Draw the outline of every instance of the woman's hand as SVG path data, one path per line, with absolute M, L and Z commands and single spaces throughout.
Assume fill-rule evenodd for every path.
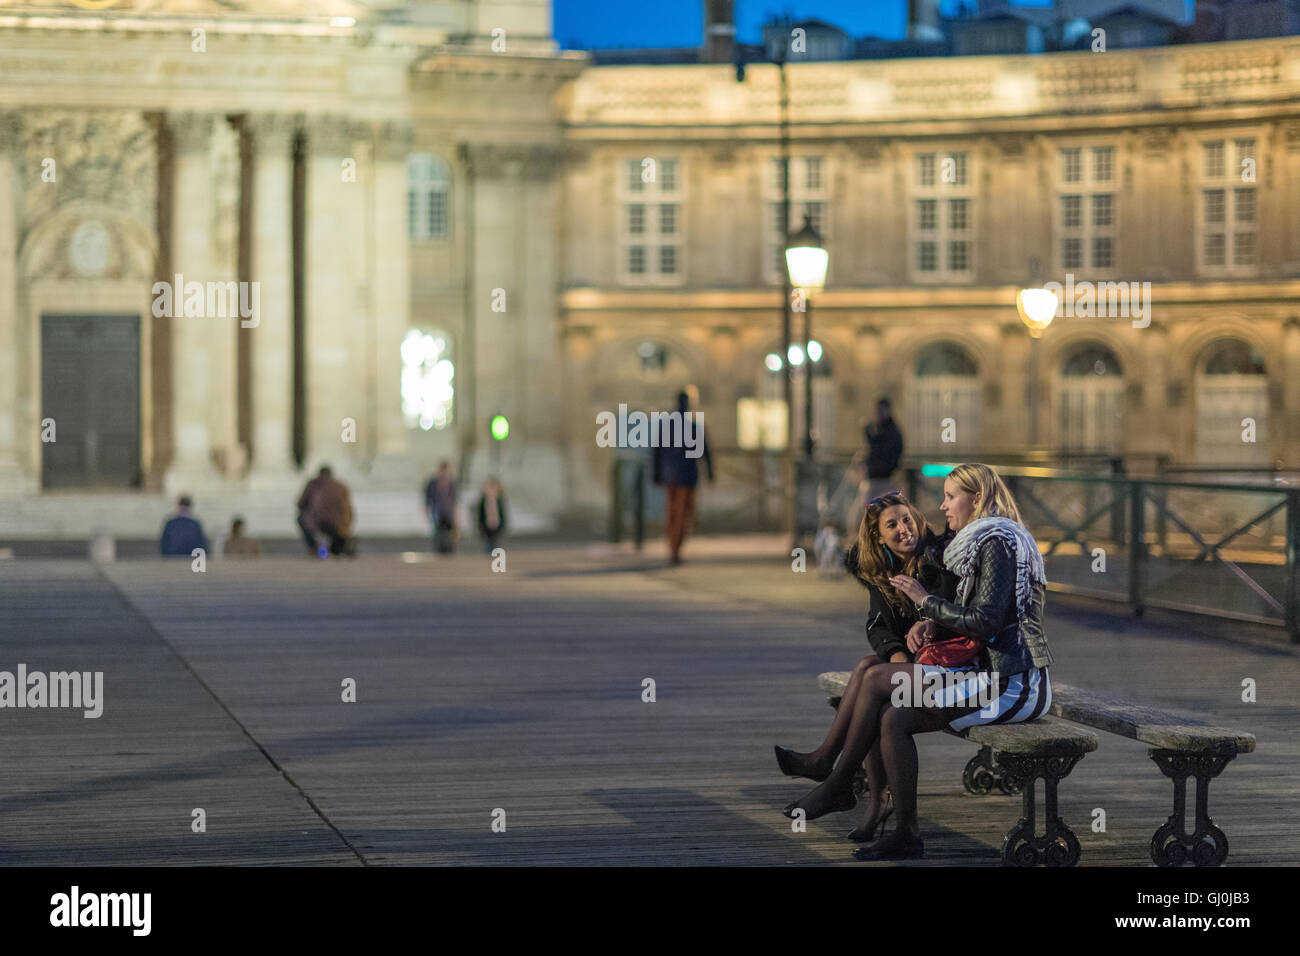
M 909 576 L 903 575 L 894 575 L 889 580 L 890 584 L 909 598 L 915 604 L 921 604 L 929 594 L 917 580 Z
M 934 638 L 935 630 L 934 621 L 922 620 L 913 625 L 906 636 L 906 643 L 909 650 L 915 655 L 922 646 Z

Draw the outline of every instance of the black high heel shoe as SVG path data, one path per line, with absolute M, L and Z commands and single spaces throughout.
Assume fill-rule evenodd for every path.
M 796 752 L 779 746 L 774 746 L 778 766 L 785 775 L 793 777 L 801 777 L 821 783 L 829 777 L 829 771 L 822 774 L 816 774 L 808 773 L 796 764 Z
M 861 861 L 912 859 L 921 857 L 925 854 L 923 840 L 918 836 L 913 836 L 898 829 L 873 846 L 859 848 L 853 852 L 854 859 Z
M 873 841 L 882 832 L 885 823 L 894 811 L 891 791 L 886 790 L 886 804 L 882 813 L 870 828 L 859 826 L 850 831 L 847 835 L 847 839 L 860 843 L 867 843 Z
M 821 811 L 815 814 L 805 811 L 804 820 L 809 821 L 814 820 L 831 813 L 847 811 L 856 807 L 857 799 L 850 791 L 827 806 Z M 794 819 L 794 809 L 801 809 L 797 801 L 786 806 L 782 812 L 787 818 Z

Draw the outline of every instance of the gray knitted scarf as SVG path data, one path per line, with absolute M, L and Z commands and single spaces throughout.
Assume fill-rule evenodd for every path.
M 979 550 L 985 541 L 994 538 L 1004 541 L 1016 558 L 1016 603 L 1018 619 L 1024 619 L 1030 608 L 1033 584 L 1046 584 L 1045 567 L 1042 556 L 1032 536 L 1022 524 L 1007 518 L 992 516 L 973 521 L 960 530 L 944 551 L 944 562 L 948 568 L 960 577 L 957 596 L 959 603 L 965 606 L 974 583 Z

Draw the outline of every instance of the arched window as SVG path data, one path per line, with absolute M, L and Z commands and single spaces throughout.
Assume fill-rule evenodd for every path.
M 907 392 L 907 410 L 908 431 L 904 436 L 905 448 L 927 453 L 948 455 L 974 448 L 978 442 L 980 409 L 978 366 L 970 352 L 958 343 L 941 341 L 932 343 L 918 352 Z
M 1124 387 L 1121 365 L 1112 351 L 1101 342 L 1084 342 L 1067 349 L 1062 359 L 1059 386 L 1060 427 L 1058 443 L 1062 451 L 1101 453 L 1121 453 L 1124 441 Z
M 453 423 L 454 401 L 454 377 L 455 371 L 451 337 L 444 331 L 411 329 L 401 344 L 400 353 L 402 368 L 400 382 L 403 418 L 408 428 L 418 428 L 425 431 L 444 428 Z
M 448 164 L 440 157 L 428 153 L 411 155 L 408 159 L 408 235 L 412 240 L 443 239 L 449 237 L 449 204 L 450 174 Z
M 1272 462 L 1267 369 L 1260 354 L 1246 342 L 1231 337 L 1211 342 L 1198 358 L 1195 390 L 1197 426 L 1197 458 L 1201 463 L 1237 466 L 1266 466 Z

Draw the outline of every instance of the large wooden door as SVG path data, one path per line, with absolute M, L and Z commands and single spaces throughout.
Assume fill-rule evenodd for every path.
M 44 315 L 42 319 L 42 419 L 54 419 L 54 442 L 42 442 L 42 478 L 45 489 L 133 487 L 140 483 L 140 358 L 139 319 L 135 316 Z

